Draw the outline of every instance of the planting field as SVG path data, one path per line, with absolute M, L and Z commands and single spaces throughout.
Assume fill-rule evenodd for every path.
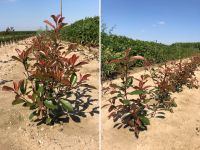
M 16 48 L 23 50 L 27 46 L 29 46 L 30 40 L 33 38 L 29 38 L 16 44 L 7 45 L 0 48 L 0 115 L 0 149 L 7 150 L 51 150 L 97 150 L 99 141 L 98 136 L 98 84 L 97 80 L 99 75 L 98 54 L 98 48 L 86 47 L 80 45 L 74 50 L 72 54 L 76 54 L 80 56 L 79 60 L 85 60 L 90 63 L 85 65 L 81 68 L 81 73 L 87 73 L 91 74 L 88 83 L 97 88 L 90 90 L 78 91 L 80 95 L 82 94 L 87 96 L 82 98 L 82 102 L 87 109 L 84 112 L 87 117 L 81 116 L 81 115 L 73 119 L 61 121 L 61 124 L 50 125 L 40 124 L 42 125 L 37 125 L 38 122 L 30 122 L 29 117 L 31 112 L 28 108 L 18 105 L 12 106 L 12 102 L 15 98 L 15 94 L 10 92 L 3 91 L 1 90 L 4 85 L 12 86 L 12 81 L 18 81 L 24 78 L 24 69 L 22 64 L 16 61 L 11 58 L 13 55 L 17 56 Z M 65 50 L 70 44 L 65 42 L 64 46 Z M 91 105 L 87 105 L 89 100 Z
M 169 111 L 161 111 L 162 117 L 150 117 L 150 125 L 147 126 L 147 130 L 141 131 L 137 139 L 134 132 L 129 131 L 129 127 L 126 128 L 118 126 L 113 126 L 118 122 L 113 122 L 112 118 L 108 119 L 109 114 L 107 104 L 111 104 L 108 101 L 109 98 L 114 97 L 106 90 L 110 83 L 120 85 L 121 80 L 122 79 L 118 78 L 111 81 L 106 81 L 103 83 L 104 93 L 102 95 L 102 149 L 111 150 L 131 149 L 138 150 L 200 150 L 200 114 L 199 110 L 200 106 L 200 99 L 199 97 L 200 89 L 190 89 L 185 86 L 183 87 L 183 91 L 179 93 L 174 93 L 170 96 L 174 98 L 177 105 L 178 106 L 173 108 L 173 114 Z M 130 76 L 137 78 L 144 74 L 149 74 L 148 72 L 141 69 L 134 69 L 130 72 Z M 145 85 L 155 86 L 152 79 L 149 79 Z M 195 73 L 197 80 L 200 81 L 200 72 L 198 69 Z M 138 81 L 134 80 L 132 85 L 138 85 Z M 131 98 L 136 98 L 132 96 Z

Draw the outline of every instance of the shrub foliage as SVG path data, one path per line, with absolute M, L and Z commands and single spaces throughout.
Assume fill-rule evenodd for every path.
M 69 42 L 77 43 L 85 45 L 94 46 L 98 46 L 99 44 L 99 17 L 92 17 L 90 18 L 86 18 L 78 21 L 70 25 L 63 28 L 61 32 L 62 36 L 62 39 L 66 41 L 71 41 Z
M 129 52 L 131 56 L 139 55 L 144 57 L 149 61 L 152 63 L 163 63 L 169 60 L 174 60 L 189 57 L 200 52 L 200 43 L 178 43 L 170 45 L 165 45 L 160 43 L 135 40 L 128 38 L 124 36 L 119 36 L 102 32 L 102 62 L 108 62 L 113 59 L 116 59 L 121 57 L 123 53 L 123 50 L 129 47 L 133 49 Z M 105 79 L 113 76 L 119 69 L 118 70 L 118 65 L 114 64 L 102 63 L 102 77 Z M 141 61 L 137 61 L 130 66 L 131 67 L 138 66 L 142 66 L 142 65 Z

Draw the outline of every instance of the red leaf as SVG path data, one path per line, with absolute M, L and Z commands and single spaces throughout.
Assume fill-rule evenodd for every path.
M 22 50 L 16 49 L 15 49 L 19 56 L 22 52 L 20 51 Z
M 18 83 L 14 82 L 13 81 L 14 90 L 16 91 L 20 90 L 19 89 Z
M 110 84 L 110 87 L 115 88 L 119 87 L 115 84 Z
M 81 66 L 89 63 L 85 62 L 79 62 L 76 66 L 75 64 L 76 67 Z
M 51 15 L 51 16 L 55 22 L 56 23 L 58 23 L 58 19 L 62 16 L 60 14 L 56 16 L 55 15 Z
M 74 65 L 78 59 L 80 57 L 75 55 L 75 54 L 70 58 L 69 62 L 70 60 L 70 65 Z
M 141 56 L 132 56 L 130 59 L 130 61 L 143 60 L 145 60 L 145 58 Z
M 3 86 L 2 89 L 4 91 L 14 91 L 14 89 L 10 87 L 6 86 Z
M 63 78 L 61 81 L 62 83 L 68 86 L 72 85 L 71 84 L 70 82 L 67 78 Z
M 55 27 L 52 23 L 47 20 L 45 20 L 44 23 L 48 24 L 50 26 L 55 29 Z
M 114 59 L 116 60 L 112 60 L 108 63 L 118 63 L 122 62 L 123 59 Z
M 110 94 L 112 94 L 119 93 L 117 91 L 111 91 Z
M 58 23 L 62 23 L 65 18 L 66 17 L 61 17 L 58 21 Z
M 116 114 L 116 112 L 113 112 L 109 114 L 108 118 L 110 119 L 110 118 L 115 116 Z
M 80 82 L 86 81 L 84 80 L 88 80 L 88 76 L 89 77 L 92 75 L 88 74 L 82 76 L 80 73 L 80 79 L 81 77 Z
M 78 44 L 74 43 L 72 44 L 71 44 L 68 46 L 68 50 L 73 50 L 77 48 Z

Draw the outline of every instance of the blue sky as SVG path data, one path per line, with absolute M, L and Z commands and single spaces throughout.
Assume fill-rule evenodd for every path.
M 156 41 L 168 44 L 175 42 L 181 42 L 200 41 L 200 0 L 102 0 L 102 20 L 110 30 L 114 25 L 115 27 L 112 33 L 121 35 L 125 35 L 134 39 L 137 39 L 151 41 Z
M 49 16 L 53 14 L 59 14 L 60 12 L 60 0 L 0 0 L 0 31 L 4 30 L 8 26 L 14 26 L 16 30 L 36 30 L 42 27 L 44 27 L 45 24 L 42 22 L 46 19 L 50 19 Z M 86 17 L 99 15 L 99 1 L 97 0 L 63 0 L 63 15 L 65 18 L 65 22 L 71 23 L 77 20 L 82 19 Z

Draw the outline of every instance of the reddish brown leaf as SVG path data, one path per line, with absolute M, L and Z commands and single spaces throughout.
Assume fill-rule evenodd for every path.
M 80 57 L 75 55 L 77 54 L 75 54 L 70 58 L 69 62 L 70 60 L 70 65 L 74 65 L 78 59 Z
M 13 82 L 14 90 L 17 92 L 19 90 L 19 86 L 17 82 Z
M 81 77 L 80 82 L 86 81 L 84 80 L 88 80 L 88 77 L 92 76 L 90 74 L 86 74 L 82 76 L 80 73 L 80 79 Z
M 55 27 L 52 23 L 47 20 L 45 20 L 44 23 L 48 24 L 50 26 L 54 29 L 55 29 Z
M 89 63 L 87 62 L 80 62 L 76 65 L 74 66 L 76 67 L 81 66 Z
M 145 60 L 145 58 L 141 56 L 132 56 L 130 59 L 130 61 L 143 60 Z
M 4 91 L 14 91 L 14 89 L 10 87 L 6 86 L 3 86 L 2 89 Z
M 116 60 L 112 60 L 108 63 L 118 63 L 122 62 L 123 59 L 114 59 Z

